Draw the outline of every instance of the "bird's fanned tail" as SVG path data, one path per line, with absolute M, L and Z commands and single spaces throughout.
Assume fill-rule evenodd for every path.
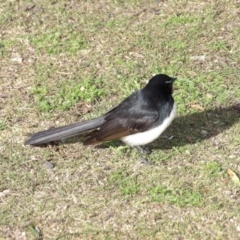
M 87 131 L 100 127 L 105 121 L 105 117 L 101 115 L 101 117 L 87 121 L 84 121 L 77 123 L 69 125 L 51 129 L 39 132 L 36 133 L 31 135 L 29 139 L 23 144 L 27 145 L 35 145 L 35 146 L 47 143 L 54 141 L 63 139 L 75 136 Z

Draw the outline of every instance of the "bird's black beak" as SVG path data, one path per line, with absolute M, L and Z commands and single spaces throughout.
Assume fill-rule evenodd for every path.
M 173 79 L 172 77 L 172 82 L 176 81 L 177 79 L 175 76 Z

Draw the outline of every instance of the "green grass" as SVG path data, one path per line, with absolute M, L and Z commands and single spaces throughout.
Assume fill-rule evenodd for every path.
M 126 173 L 125 168 L 123 171 L 119 170 L 109 177 L 109 184 L 115 186 L 120 190 L 121 194 L 126 195 L 136 195 L 139 191 L 141 186 L 140 185 L 137 180 L 137 177 L 135 176 L 128 176 L 128 173 Z
M 239 43 L 239 5 L 233 1 L 155 1 L 47 1 L 1 2 L 0 13 L 0 62 L 1 66 L 0 87 L 0 238 L 7 239 L 240 239 L 240 217 L 239 186 L 233 182 L 227 170 L 230 169 L 239 176 L 240 155 L 239 148 L 240 141 L 239 112 L 236 107 L 240 98 Z M 109 110 L 134 91 L 144 86 L 151 76 L 158 73 L 179 77 L 174 86 L 174 97 L 178 107 L 178 115 L 165 133 L 150 145 L 154 152 L 148 158 L 154 165 L 145 164 L 139 161 L 140 155 L 133 149 L 117 141 L 110 142 L 101 147 L 86 147 L 81 144 L 82 137 L 72 138 L 63 145 L 38 148 L 24 147 L 23 143 L 30 133 L 95 117 Z M 52 170 L 45 167 L 46 160 L 53 164 Z M 197 56 L 204 56 L 205 60 L 193 60 Z
M 160 185 L 150 189 L 151 196 L 153 201 L 166 203 L 171 205 L 172 204 L 176 204 L 182 207 L 190 206 L 201 207 L 202 205 L 203 200 L 203 196 L 199 192 L 186 189 L 176 189 L 172 190 Z
M 86 48 L 87 44 L 85 38 L 78 32 L 76 32 L 76 29 L 71 29 L 71 27 L 67 26 L 65 28 L 57 26 L 56 28 L 53 28 L 39 35 L 33 36 L 30 37 L 30 41 L 38 51 L 42 52 L 46 51 L 50 55 L 58 55 L 62 53 L 67 54 L 75 54 L 76 52 Z
M 74 79 L 69 79 L 69 81 L 62 82 L 58 83 L 56 87 L 58 90 L 50 94 L 50 90 L 45 85 L 41 85 L 33 88 L 31 92 L 35 96 L 35 100 L 41 111 L 48 112 L 51 110 L 66 110 L 70 108 L 80 101 L 84 101 L 86 102 L 93 103 L 97 101 L 102 97 L 106 96 L 106 92 L 102 88 L 103 79 L 88 79 L 84 80 Z
M 221 164 L 220 164 L 217 162 L 212 161 L 214 162 L 209 162 L 204 165 L 204 172 L 208 174 L 209 178 L 218 178 L 220 174 L 223 170 Z
M 2 119 L 4 120 L 0 121 L 0 130 L 3 130 L 7 128 L 7 119 Z

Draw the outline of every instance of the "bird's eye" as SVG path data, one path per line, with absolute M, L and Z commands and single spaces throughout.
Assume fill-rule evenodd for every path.
M 168 84 L 173 82 L 171 81 L 173 80 L 168 80 L 170 81 L 168 81 L 164 82 Z

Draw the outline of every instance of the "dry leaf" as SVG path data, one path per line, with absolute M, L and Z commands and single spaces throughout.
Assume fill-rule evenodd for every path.
M 190 60 L 205 61 L 206 58 L 205 55 L 202 55 L 198 56 L 192 56 L 191 55 Z
M 213 94 L 209 93 L 208 93 L 205 95 L 209 98 L 212 98 L 213 96 Z
M 130 57 L 131 55 L 137 58 L 144 58 L 144 56 L 143 55 L 136 52 L 131 52 L 129 53 Z
M 10 194 L 10 189 L 6 189 L 1 192 L 0 193 L 0 197 L 3 197 L 9 194 Z
M 83 114 L 85 114 L 91 111 L 92 106 L 90 104 L 83 102 L 79 102 L 81 103 L 78 103 L 77 107 L 79 111 Z
M 197 76 L 197 73 L 192 71 L 187 71 L 188 74 L 192 76 Z
M 192 138 L 190 136 L 186 136 L 186 140 L 190 143 L 193 143 Z
M 203 107 L 197 104 L 190 105 L 191 108 L 197 109 L 203 111 L 205 109 Z
M 236 173 L 230 169 L 227 170 L 227 171 L 229 175 L 231 178 L 232 182 L 238 186 L 240 186 L 240 180 Z
M 3 93 L 0 93 L 0 98 L 8 98 L 8 95 Z

